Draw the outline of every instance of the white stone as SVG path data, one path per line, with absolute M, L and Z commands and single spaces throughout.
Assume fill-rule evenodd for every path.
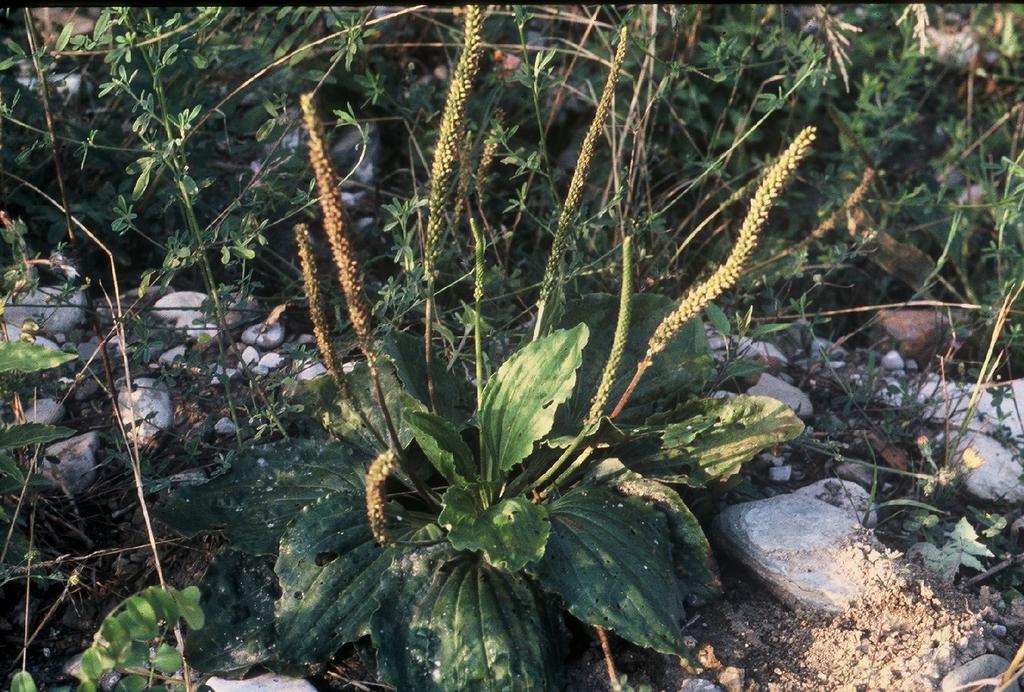
M 779 466 L 772 466 L 768 471 L 769 478 L 772 482 L 781 483 L 787 482 L 791 479 L 793 467 L 789 465 L 781 465 Z
M 318 361 L 310 361 L 301 365 L 297 373 L 297 379 L 301 381 L 306 381 L 314 379 L 327 373 L 326 367 Z
M 800 418 L 809 418 L 813 413 L 813 406 L 808 396 L 799 389 L 768 373 L 763 373 L 756 384 L 747 390 L 747 394 L 771 397 L 790 407 Z
M 158 359 L 159 364 L 170 365 L 179 359 L 184 360 L 186 356 L 186 345 L 179 345 L 168 350 L 161 354 Z
M 301 334 L 296 340 L 298 344 L 304 345 L 315 344 L 316 340 L 314 335 L 306 333 L 307 334 Z
M 130 436 L 140 444 L 146 444 L 156 439 L 161 432 L 169 430 L 172 426 L 174 414 L 170 392 L 164 384 L 156 380 L 148 378 L 138 378 L 133 381 L 130 398 L 127 389 L 122 389 L 118 395 L 118 404 Z
M 215 692 L 317 692 L 317 688 L 305 679 L 297 678 L 292 678 L 274 674 L 266 674 L 244 680 L 229 680 L 216 677 L 209 678 L 204 684 L 209 687 Z
M 254 374 L 258 376 L 266 376 L 271 371 L 266 367 L 257 363 L 256 365 L 250 366 L 249 370 Z
M 61 441 L 47 447 L 44 453 L 44 460 L 41 466 L 41 474 L 55 483 L 71 496 L 79 495 L 95 483 L 97 472 L 96 455 L 100 445 L 99 433 L 93 431 Z
M 785 354 L 777 347 L 771 343 L 760 341 L 753 341 L 748 338 L 744 337 L 739 340 L 737 347 L 737 354 L 739 357 L 763 360 L 771 364 L 775 364 L 788 365 L 789 361 Z
M 1005 446 L 997 440 L 982 433 L 972 433 L 962 442 L 953 462 L 957 464 L 964 464 L 964 468 L 969 468 L 973 462 L 981 461 L 981 465 L 968 471 L 964 479 L 964 490 L 975 499 L 988 502 L 1000 501 L 1015 504 L 1024 502 L 1024 486 L 1019 479 L 1023 471 L 1020 453 Z
M 193 291 L 177 291 L 162 297 L 153 304 L 153 314 L 159 320 L 185 332 L 189 338 L 195 339 L 204 334 L 214 337 L 217 333 L 217 329 L 212 317 L 208 320 L 202 309 L 203 304 L 207 299 L 207 294 Z
M 872 528 L 877 525 L 877 512 L 873 506 L 868 492 L 855 482 L 839 479 L 827 478 L 795 490 L 794 494 L 809 496 L 849 512 L 854 519 L 868 528 Z
M 876 394 L 876 399 L 887 406 L 897 408 L 904 406 L 909 397 L 907 384 L 904 382 L 892 376 L 881 377 L 880 388 Z
M 229 435 L 234 434 L 236 427 L 229 417 L 226 416 L 219 419 L 214 426 L 214 432 L 219 435 Z
M 275 352 L 271 352 L 263 355 L 258 362 L 259 366 L 266 368 L 268 371 L 273 370 L 281 366 L 284 362 L 284 358 L 279 354 Z
M 792 605 L 837 614 L 865 591 L 868 571 L 857 560 L 867 560 L 879 557 L 874 548 L 859 541 L 863 530 L 848 512 L 806 495 L 786 494 L 771 498 L 729 506 L 714 520 L 713 533 L 723 550 L 751 570 L 782 600 Z
M 900 354 L 895 350 L 890 350 L 881 357 L 881 364 L 884 369 L 892 371 L 903 370 L 905 365 L 904 360 Z
M 215 364 L 212 369 L 214 373 L 213 377 L 211 379 L 211 384 L 215 385 L 220 384 L 225 377 L 229 382 L 235 379 L 240 375 L 240 371 L 235 368 L 224 368 L 218 364 Z
M 969 429 L 989 433 L 1004 427 L 1012 437 L 1024 437 L 1024 377 L 993 386 L 983 387 L 978 397 L 973 418 L 969 425 Z M 916 400 L 924 405 L 923 416 L 935 422 L 943 422 L 947 419 L 957 427 L 965 420 L 974 388 L 973 384 L 961 383 L 947 380 L 943 382 L 938 375 L 930 374 L 924 378 Z
M 262 323 L 254 324 L 245 329 L 241 335 L 241 339 L 245 344 L 256 346 L 264 350 L 274 349 L 283 343 L 285 335 L 285 331 L 283 327 L 278 321 L 272 324 Z
M 79 344 L 77 350 L 82 361 L 86 362 L 99 360 L 102 356 L 99 352 L 99 347 L 100 341 L 98 337 L 94 336 L 87 341 Z M 119 356 L 121 352 L 121 345 L 120 336 L 116 334 L 106 341 L 106 350 L 109 357 L 115 358 Z
M 51 398 L 43 398 L 29 403 L 25 407 L 25 416 L 26 422 L 47 425 L 51 425 L 61 420 L 65 413 L 65 407 L 60 403 Z
M 713 399 L 720 399 L 731 398 L 737 395 L 733 392 L 725 390 L 717 390 L 712 392 L 710 396 Z
M 242 351 L 241 358 L 242 362 L 246 365 L 252 365 L 256 363 L 260 360 L 260 352 L 253 346 L 248 346 Z
M 810 357 L 815 360 L 822 361 L 826 361 L 840 359 L 847 355 L 847 350 L 841 346 L 837 346 L 829 339 L 816 336 L 812 338 L 808 351 Z
M 988 691 L 996 688 L 992 685 L 980 685 L 976 687 L 968 683 L 987 679 L 998 678 L 1009 666 L 1009 661 L 1002 657 L 994 654 L 985 654 L 974 659 L 950 672 L 942 679 L 941 686 L 942 692 L 951 692 L 972 689 L 978 689 Z M 1009 692 L 1016 692 L 1020 689 L 1017 681 L 1013 681 L 1008 687 L 1004 688 Z
M 4 312 L 4 320 L 19 327 L 27 320 L 35 321 L 45 334 L 68 333 L 80 325 L 86 317 L 87 298 L 82 290 L 74 290 L 66 295 L 61 287 L 42 287 L 18 297 L 15 301 L 7 305 Z

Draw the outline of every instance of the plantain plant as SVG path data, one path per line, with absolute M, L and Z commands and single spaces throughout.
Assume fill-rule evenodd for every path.
M 708 541 L 677 489 L 700 489 L 729 478 L 761 449 L 794 438 L 804 428 L 792 411 L 773 399 L 749 396 L 703 400 L 697 396 L 710 366 L 699 318 L 702 309 L 736 282 L 782 186 L 809 149 L 814 131 L 805 129 L 761 178 L 732 250 L 723 265 L 679 300 L 632 291 L 632 241 L 623 241 L 620 293 L 561 298 L 560 255 L 566 247 L 582 184 L 571 184 L 542 286 L 537 323 L 520 337 L 523 344 L 488 377 L 484 373 L 480 312 L 484 289 L 484 238 L 471 219 L 475 284 L 475 382 L 459 378 L 432 358 L 428 324 L 426 340 L 397 331 L 376 339 L 362 281 L 312 97 L 302 99 L 326 232 L 362 358 L 346 373 L 329 333 L 320 280 L 304 225 L 296 230 L 313 327 L 331 377 L 316 379 L 297 394 L 330 433 L 330 439 L 289 439 L 240 454 L 225 474 L 203 485 L 177 489 L 161 512 L 164 520 L 185 533 L 219 529 L 228 544 L 214 559 L 200 585 L 207 625 L 187 638 L 186 659 L 201 671 L 240 675 L 255 666 L 291 671 L 321 664 L 354 641 L 381 679 L 401 690 L 559 689 L 567 647 L 566 611 L 575 619 L 661 653 L 687 657 L 683 634 L 687 607 L 714 599 L 720 588 Z M 459 68 L 443 120 L 444 137 L 434 157 L 451 157 L 443 169 L 447 186 L 461 141 L 462 120 L 448 110 L 464 107 L 473 70 Z M 427 301 L 434 300 L 431 274 L 442 230 L 455 227 L 433 208 L 424 260 L 429 264 Z M 466 8 L 466 60 L 480 45 L 481 9 Z M 625 52 L 624 31 L 601 102 L 607 103 Z M 585 176 L 597 135 L 586 138 L 576 175 Z M 599 107 L 591 132 L 598 132 L 608 106 Z M 432 204 L 447 191 L 431 189 Z

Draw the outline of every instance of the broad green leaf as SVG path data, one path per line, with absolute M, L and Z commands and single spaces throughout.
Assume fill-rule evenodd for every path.
M 400 690 L 442 691 L 453 690 L 556 690 L 561 688 L 560 670 L 566 653 L 560 611 L 524 577 L 499 570 L 468 554 L 453 555 L 449 546 L 436 546 L 410 551 L 397 560 L 384 579 L 382 605 L 371 621 L 372 638 L 377 649 L 377 669 L 383 679 Z
M 14 448 L 37 444 L 43 444 L 68 437 L 74 434 L 74 430 L 69 428 L 35 423 L 26 423 L 24 424 L 0 427 L 0 448 Z
M 20 341 L 8 341 L 0 343 L 0 373 L 16 371 L 29 373 L 54 368 L 77 358 L 77 355 L 55 351 L 42 345 Z
M 664 514 L 669 526 L 672 543 L 673 563 L 686 604 L 703 605 L 721 596 L 721 584 L 709 542 L 698 521 L 681 497 L 671 488 L 658 482 L 627 471 L 615 484 L 615 488 L 625 495 L 651 501 L 656 509 Z
M 23 670 L 15 673 L 11 680 L 10 687 L 10 692 L 36 692 L 37 689 L 31 674 Z
M 472 489 L 452 486 L 446 491 L 442 499 L 444 507 L 438 519 L 439 523 L 449 530 L 448 540 L 455 549 L 481 552 L 488 563 L 510 572 L 517 572 L 530 562 L 539 559 L 543 554 L 550 530 L 547 509 L 542 505 L 534 504 L 524 497 L 508 498 L 485 509 L 481 508 L 480 494 Z
M 497 469 L 508 471 L 530 454 L 536 441 L 542 438 L 551 430 L 557 408 L 571 395 L 576 379 L 576 370 L 580 366 L 582 351 L 588 337 L 588 328 L 581 324 L 570 330 L 558 330 L 521 348 L 502 365 L 484 388 L 479 417 L 485 458 L 491 459 Z
M 713 480 L 723 480 L 737 473 L 741 466 L 767 447 L 794 439 L 803 431 L 804 425 L 793 411 L 777 400 L 761 396 L 738 395 L 730 398 L 705 400 L 672 412 L 671 419 L 686 418 L 682 422 L 669 424 L 663 428 L 659 438 L 642 437 L 619 448 L 617 454 L 626 466 L 644 476 L 701 488 Z
M 465 484 L 476 480 L 478 474 L 473 454 L 463 440 L 457 429 L 444 419 L 429 413 L 420 411 L 407 411 L 404 415 L 404 419 L 427 458 L 438 472 L 451 484 Z
M 994 557 L 990 549 L 983 543 L 978 540 L 978 534 L 966 517 L 962 517 L 954 527 L 945 543 L 941 547 L 925 542 L 917 543 L 911 549 L 910 553 L 919 556 L 929 570 L 942 575 L 947 581 L 952 581 L 962 565 L 981 572 L 985 569 L 978 557 Z
M 185 654 L 190 665 L 205 673 L 244 674 L 248 669 L 269 659 L 273 654 L 275 636 L 274 629 L 274 611 L 277 594 L 277 577 L 273 570 L 273 559 L 263 556 L 254 556 L 226 548 L 220 551 L 210 564 L 199 586 L 205 606 L 206 623 L 202 629 L 195 631 L 191 629 L 186 639 Z
M 384 351 L 394 365 L 396 374 L 407 392 L 423 405 L 429 408 L 431 404 L 426 376 L 426 366 L 424 358 L 424 346 L 422 338 L 403 332 L 389 334 L 383 343 Z M 460 423 L 469 419 L 473 412 L 473 403 L 470 388 L 466 386 L 464 378 L 457 377 L 449 370 L 444 367 L 443 362 L 436 358 L 431 366 L 431 374 L 439 409 L 437 413 L 447 420 Z
M 378 590 L 383 576 L 391 564 L 395 551 L 378 546 L 367 522 L 364 496 L 339 494 L 328 496 L 303 510 L 283 537 L 275 569 L 280 580 L 281 596 L 276 607 L 276 626 L 281 654 L 286 660 L 300 664 L 319 663 L 329 658 L 343 645 L 367 633 L 369 619 L 378 606 Z
M 657 411 L 668 410 L 701 392 L 706 383 L 716 374 L 712 360 L 705 347 L 695 350 L 696 335 L 706 347 L 701 322 L 695 318 L 672 340 L 667 348 L 657 355 L 616 420 L 617 424 L 638 424 Z M 569 303 L 566 310 L 566 322 L 582 321 L 588 326 L 590 335 L 577 376 L 578 383 L 571 397 L 558 413 L 555 429 L 559 435 L 576 435 L 579 423 L 588 412 L 610 352 L 617 321 L 619 297 L 606 294 L 589 294 Z M 650 337 L 665 315 L 674 308 L 674 302 L 663 296 L 645 293 L 632 296 L 630 327 L 622 359 L 605 410 L 606 414 L 616 404 L 634 374 L 636 365 L 645 355 Z
M 621 494 L 609 487 L 582 485 L 550 503 L 551 532 L 543 558 L 530 568 L 543 587 L 559 595 L 574 616 L 588 624 L 612 630 L 633 643 L 665 653 L 683 656 L 687 654 L 681 627 L 685 615 L 683 590 L 675 570 L 672 528 L 664 512 L 649 499 Z
M 183 487 L 174 491 L 157 516 L 180 532 L 191 535 L 201 531 L 220 530 L 236 549 L 255 554 L 276 554 L 280 538 L 289 523 L 304 507 L 331 492 L 341 492 L 362 497 L 367 457 L 350 451 L 341 445 L 314 440 L 289 439 L 240 453 L 226 473 L 203 485 Z

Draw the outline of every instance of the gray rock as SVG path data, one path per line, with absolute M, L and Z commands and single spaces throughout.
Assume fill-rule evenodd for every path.
M 881 364 L 884 369 L 892 371 L 896 371 L 903 370 L 905 366 L 904 360 L 897 350 L 890 350 L 883 355 L 881 359 Z
M 296 340 L 297 343 L 303 345 L 315 344 L 316 340 L 315 335 L 306 333 L 300 335 Z
M 835 467 L 835 472 L 840 478 L 857 483 L 863 487 L 868 488 L 872 486 L 874 479 L 874 474 L 872 468 L 863 464 L 852 462 L 845 462 Z
M 85 362 L 102 358 L 99 349 L 100 339 L 94 335 L 88 341 L 80 343 L 77 349 L 81 360 Z M 121 352 L 121 343 L 119 335 L 115 335 L 106 341 L 106 350 L 109 357 L 118 357 Z
M 65 295 L 64 290 L 59 287 L 41 287 L 20 297 L 15 301 L 7 305 L 4 312 L 4 320 L 19 327 L 27 320 L 32 320 L 39 324 L 41 330 L 50 335 L 58 333 L 66 334 L 77 327 L 85 320 L 87 300 L 83 290 L 75 290 Z
M 327 373 L 326 367 L 318 361 L 310 361 L 300 365 L 296 376 L 298 380 L 303 381 L 312 380 Z
M 211 379 L 211 384 L 216 385 L 220 383 L 225 379 L 228 381 L 233 381 L 240 375 L 240 371 L 235 368 L 224 368 L 218 364 L 215 364 L 212 369 L 215 373 Z
M 840 360 L 848 354 L 847 350 L 841 346 L 837 346 L 831 340 L 821 337 L 813 337 L 808 352 L 811 359 L 819 361 L 825 361 Z
M 796 490 L 793 494 L 806 495 L 847 511 L 858 522 L 864 522 L 865 527 L 872 528 L 878 523 L 877 511 L 872 505 L 869 493 L 862 487 L 854 482 L 838 479 L 823 479 Z M 863 519 L 867 516 L 866 523 Z
M 241 360 L 246 365 L 252 365 L 256 363 L 260 360 L 260 353 L 255 347 L 250 345 L 243 350 L 241 354 Z
M 248 345 L 258 347 L 264 350 L 268 350 L 279 347 L 283 342 L 285 337 L 285 331 L 283 325 L 277 322 L 271 324 L 263 323 L 255 324 L 250 326 L 244 330 L 241 336 L 242 342 Z
M 1024 502 L 1024 484 L 1019 480 L 1023 470 L 1018 453 L 986 434 L 974 433 L 961 442 L 960 447 L 954 456 L 955 463 L 970 469 L 964 479 L 964 490 L 975 499 L 987 502 L 1005 502 L 1016 504 Z M 980 467 L 970 468 L 980 463 Z
M 838 613 L 863 592 L 867 580 L 866 571 L 860 561 L 866 560 L 865 549 L 870 554 L 874 549 L 861 543 L 862 529 L 848 512 L 805 495 L 788 494 L 727 507 L 714 521 L 713 534 L 725 552 L 743 564 L 766 583 L 770 590 L 786 603 L 829 613 Z
M 760 341 L 753 341 L 745 337 L 740 339 L 737 345 L 737 354 L 739 357 L 763 360 L 771 364 L 787 365 L 789 361 L 785 354 L 777 347 L 771 343 Z
M 161 354 L 158 359 L 158 363 L 165 365 L 171 365 L 177 360 L 186 358 L 186 349 L 185 345 L 179 345 L 168 350 Z
M 985 679 L 997 678 L 1009 667 L 1009 661 L 1000 656 L 992 654 L 984 654 L 949 672 L 942 680 L 940 689 L 944 692 L 951 692 L 958 690 L 975 689 L 968 684 Z M 1006 688 L 1010 692 L 1018 692 L 1019 688 L 1016 680 Z M 995 685 L 987 684 L 978 688 L 984 690 L 990 690 L 995 689 Z
M 50 398 L 43 398 L 29 403 L 25 407 L 25 418 L 27 423 L 36 423 L 46 425 L 51 425 L 60 421 L 63 417 L 65 413 L 65 407 L 60 403 Z
M 213 317 L 207 318 L 202 309 L 203 304 L 207 299 L 207 294 L 193 291 L 177 291 L 162 297 L 153 304 L 154 316 L 161 321 L 183 331 L 190 338 L 195 339 L 204 334 L 213 337 L 218 333 Z
M 305 679 L 288 677 L 272 674 L 266 674 L 245 680 L 228 680 L 217 677 L 211 677 L 204 683 L 215 692 L 317 692 L 317 688 Z
M 284 362 L 284 358 L 279 354 L 274 352 L 270 352 L 263 355 L 260 359 L 258 365 L 267 369 L 268 372 L 281 366 Z
M 724 688 L 708 680 L 701 678 L 687 678 L 681 682 L 677 692 L 724 692 Z
M 41 466 L 41 474 L 55 483 L 71 496 L 79 495 L 92 486 L 96 479 L 97 473 L 96 455 L 101 444 L 98 432 L 89 432 L 56 443 L 47 447 L 44 453 L 44 460 Z
M 808 396 L 799 389 L 768 373 L 762 373 L 757 383 L 747 390 L 747 394 L 766 396 L 773 398 L 790 407 L 800 418 L 809 418 L 813 413 L 813 406 Z
M 789 482 L 792 475 L 792 466 L 788 465 L 781 465 L 777 466 L 772 466 L 768 471 L 769 478 L 772 482 L 781 483 Z
M 137 378 L 132 382 L 133 389 L 130 397 L 126 388 L 118 393 L 118 404 L 130 436 L 140 444 L 148 444 L 157 438 L 161 432 L 168 430 L 172 427 L 174 414 L 170 393 L 164 384 L 149 378 Z
M 219 435 L 231 435 L 235 433 L 236 429 L 235 425 L 229 417 L 226 416 L 219 419 L 214 425 L 214 432 Z

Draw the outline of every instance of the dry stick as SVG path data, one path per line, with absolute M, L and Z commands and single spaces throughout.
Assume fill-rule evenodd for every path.
M 618 677 L 611 651 L 610 645 L 605 630 L 597 626 L 593 626 L 596 632 L 600 643 L 606 667 L 606 671 L 613 689 L 618 685 Z
M 60 164 L 49 101 L 45 76 L 38 59 L 30 12 L 26 7 L 24 14 L 26 31 L 33 62 L 37 75 L 47 128 L 49 135 L 58 187 L 63 205 L 68 239 L 74 243 L 75 237 L 71 222 L 65 187 Z

